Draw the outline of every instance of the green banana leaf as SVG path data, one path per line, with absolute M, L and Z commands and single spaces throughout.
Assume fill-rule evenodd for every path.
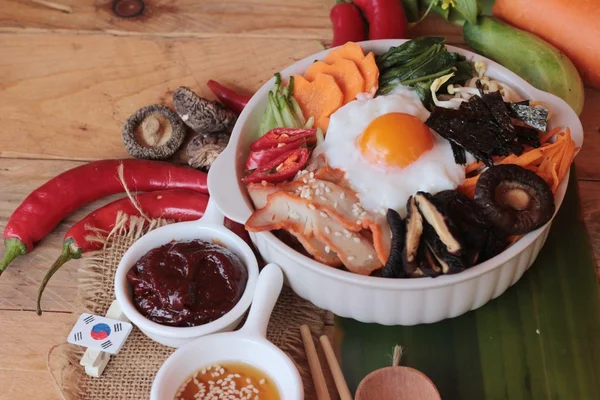
M 579 200 L 574 169 L 565 200 L 554 222 L 546 243 L 534 264 L 517 283 L 501 296 L 482 307 L 456 318 L 431 324 L 408 327 L 388 327 L 375 324 L 365 324 L 349 319 L 336 318 L 337 343 L 341 348 L 342 368 L 351 390 L 355 391 L 361 379 L 373 370 L 390 365 L 393 346 L 399 344 L 405 348 L 401 364 L 415 368 L 423 372 L 433 380 L 444 400 L 531 399 L 600 400 L 600 307 L 598 286 L 591 246 L 579 212 Z

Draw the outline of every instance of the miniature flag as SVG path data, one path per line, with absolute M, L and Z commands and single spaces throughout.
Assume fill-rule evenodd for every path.
M 79 318 L 68 337 L 68 342 L 74 344 L 94 349 L 112 354 L 117 354 L 125 342 L 132 329 L 132 324 L 130 323 L 90 314 L 84 313 Z

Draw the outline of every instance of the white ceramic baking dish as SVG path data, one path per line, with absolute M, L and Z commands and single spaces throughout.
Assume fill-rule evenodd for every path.
M 518 281 L 536 258 L 546 239 L 552 222 L 528 234 L 504 252 L 485 262 L 456 275 L 441 276 L 436 278 L 392 279 L 362 276 L 325 266 L 293 250 L 269 232 L 251 234 L 251 238 L 266 261 L 278 264 L 284 271 L 287 282 L 297 294 L 320 307 L 331 311 L 340 316 L 353 318 L 363 322 L 372 322 L 388 325 L 410 325 L 435 322 L 454 317 L 482 306 L 492 299 L 498 297 L 509 287 Z M 243 175 L 243 167 L 257 126 L 267 103 L 268 92 L 275 82 L 273 77 L 256 92 L 240 116 L 235 126 L 228 146 L 212 167 L 209 182 L 210 193 L 220 209 L 228 218 L 243 224 L 255 209 L 240 179 Z M 577 116 L 567 104 L 556 96 L 537 90 L 520 77 L 494 62 L 469 51 L 449 46 L 450 51 L 456 51 L 471 60 L 483 60 L 488 64 L 487 75 L 509 85 L 526 98 L 546 102 L 552 109 L 550 127 L 565 126 L 571 129 L 572 136 L 578 147 L 582 146 L 583 134 L 582 126 Z M 310 56 L 292 65 L 281 72 L 284 79 L 294 74 L 301 74 L 315 60 L 324 59 L 328 49 Z M 367 52 L 383 53 L 392 46 L 400 45 L 406 40 L 379 40 L 360 43 Z M 557 211 L 562 203 L 569 179 L 568 173 L 556 193 Z

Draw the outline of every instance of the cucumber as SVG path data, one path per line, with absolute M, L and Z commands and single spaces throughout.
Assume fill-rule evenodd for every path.
M 463 35 L 467 44 L 478 53 L 499 63 L 523 78 L 536 88 L 556 95 L 568 103 L 578 115 L 582 112 L 584 100 L 584 92 L 583 83 L 577 70 L 571 61 L 557 49 L 537 36 L 511 26 L 492 17 L 479 17 L 476 25 L 467 22 L 463 29 Z

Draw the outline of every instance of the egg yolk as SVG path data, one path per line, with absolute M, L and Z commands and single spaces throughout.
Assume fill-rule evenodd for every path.
M 433 147 L 433 137 L 428 127 L 418 118 L 410 114 L 394 112 L 382 115 L 373 120 L 358 138 L 358 147 L 361 153 L 369 162 L 383 166 L 406 167 L 415 161 L 425 152 Z

